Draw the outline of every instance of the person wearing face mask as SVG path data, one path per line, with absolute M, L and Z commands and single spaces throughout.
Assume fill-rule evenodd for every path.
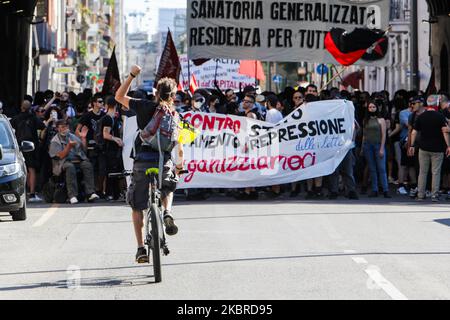
M 226 114 L 226 110 L 225 106 L 221 105 L 218 97 L 214 95 L 212 95 L 208 98 L 207 103 L 207 108 L 206 112 L 209 113 L 215 113 L 222 114 Z
M 92 165 L 88 159 L 85 152 L 87 146 L 86 137 L 88 132 L 87 128 L 83 128 L 80 134 L 81 139 L 70 132 L 69 126 L 66 120 L 58 120 L 56 126 L 58 134 L 52 139 L 49 150 L 49 154 L 53 161 L 53 175 L 58 176 L 64 173 L 66 181 L 67 191 L 70 203 L 74 204 L 78 203 L 79 190 L 78 185 L 76 168 L 79 167 L 83 175 L 83 182 L 88 201 L 93 202 L 100 197 L 95 193 L 94 182 L 94 175 Z
M 207 112 L 207 109 L 205 104 L 206 100 L 200 93 L 195 93 L 193 97 L 192 106 L 192 111 L 197 112 Z
M 181 94 L 177 94 L 175 97 L 174 101 L 174 105 L 176 109 L 177 112 L 181 114 L 182 113 L 189 111 L 190 107 L 189 109 L 184 103 L 183 98 Z
M 386 169 L 386 149 L 385 147 L 387 130 L 386 127 L 386 122 L 380 114 L 381 106 L 375 101 L 370 101 L 368 105 L 366 116 L 363 122 L 363 149 L 364 155 L 368 164 L 371 178 L 372 188 L 372 192 L 369 197 L 378 197 L 378 181 L 380 181 L 383 189 L 384 198 L 390 198 L 388 184 Z

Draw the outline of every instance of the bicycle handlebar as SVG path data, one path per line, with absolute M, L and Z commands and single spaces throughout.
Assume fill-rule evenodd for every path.
M 128 177 L 132 175 L 132 171 L 122 171 L 124 172 L 116 173 L 112 173 L 108 174 L 108 177 L 111 178 L 121 178 Z M 181 174 L 187 174 L 190 172 L 187 170 L 182 170 L 178 173 Z

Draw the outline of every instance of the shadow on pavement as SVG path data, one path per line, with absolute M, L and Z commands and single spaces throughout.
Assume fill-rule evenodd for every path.
M 154 284 L 154 281 L 149 281 L 149 278 L 155 278 L 152 276 L 120 276 L 118 277 L 106 277 L 82 278 L 78 281 L 60 280 L 53 282 L 45 282 L 12 286 L 10 287 L 0 287 L 0 292 L 5 291 L 9 291 L 33 289 L 46 288 L 69 289 L 75 290 L 84 289 L 106 288 L 129 287 L 133 287 Z
M 164 267 L 184 265 L 198 265 L 224 263 L 237 262 L 258 261 L 275 260 L 298 259 L 330 257 L 345 257 L 349 256 L 353 257 L 362 256 L 381 256 L 385 255 L 389 256 L 402 255 L 450 255 L 450 252 L 358 252 L 354 253 L 330 253 L 303 255 L 281 256 L 255 257 L 243 258 L 197 261 L 189 261 L 174 263 L 163 263 L 162 266 Z M 97 271 L 123 270 L 128 269 L 137 269 L 148 268 L 148 264 L 144 265 L 124 266 L 105 268 L 86 268 L 80 269 L 80 272 Z M 32 271 L 20 272 L 0 273 L 0 277 L 9 276 L 38 274 L 57 273 L 66 273 L 68 270 L 46 270 L 42 271 Z M 101 283 L 105 283 L 104 286 L 108 287 L 108 281 L 102 282 L 99 280 L 106 279 L 109 281 L 122 281 L 123 279 L 137 277 L 137 279 L 142 278 L 148 278 L 154 276 L 128 276 L 130 277 L 104 278 L 83 278 L 86 279 L 95 279 Z M 62 285 L 66 285 L 66 281 L 59 281 L 55 283 L 41 283 L 41 287 L 46 285 L 57 287 Z M 9 288 L 0 288 L 0 291 L 5 291 Z M 91 284 L 95 284 L 95 282 L 91 282 Z

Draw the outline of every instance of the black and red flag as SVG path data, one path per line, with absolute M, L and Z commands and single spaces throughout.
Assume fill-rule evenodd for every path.
M 353 64 L 361 58 L 368 61 L 373 61 L 382 59 L 386 55 L 388 43 L 385 31 L 379 30 L 373 30 L 362 28 L 356 28 L 353 32 L 348 32 L 341 28 L 332 28 L 330 32 L 328 32 L 325 38 L 325 47 L 331 54 L 341 65 L 348 66 Z
M 120 76 L 118 65 L 115 52 L 115 46 L 114 48 L 111 57 L 109 61 L 104 81 L 102 90 L 102 94 L 105 95 L 113 95 L 113 97 L 120 86 L 121 85 Z
M 158 81 L 163 78 L 166 77 L 174 79 L 178 85 L 181 71 L 181 66 L 178 54 L 170 30 L 169 30 L 167 34 L 167 38 L 164 49 L 162 53 L 159 65 L 154 84 L 155 89 L 156 88 Z

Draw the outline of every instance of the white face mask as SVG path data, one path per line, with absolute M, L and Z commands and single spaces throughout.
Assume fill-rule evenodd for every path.
M 62 137 L 66 137 L 69 133 L 70 131 L 68 128 L 67 130 L 61 131 L 60 134 Z
M 195 110 L 196 109 L 200 109 L 202 106 L 202 102 L 195 102 L 194 105 Z

